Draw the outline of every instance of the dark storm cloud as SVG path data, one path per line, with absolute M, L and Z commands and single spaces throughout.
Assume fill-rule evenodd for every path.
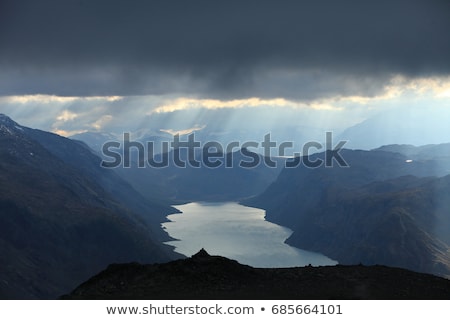
M 450 1 L 441 0 L 375 1 L 169 1 L 96 1 L 2 0 L 0 6 L 0 94 L 44 93 L 66 95 L 118 95 L 178 93 L 215 97 L 282 96 L 290 98 L 311 98 L 336 94 L 375 94 L 392 74 L 401 74 L 408 77 L 450 74 Z

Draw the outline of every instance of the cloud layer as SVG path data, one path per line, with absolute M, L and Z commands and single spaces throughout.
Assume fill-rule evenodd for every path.
M 173 95 L 203 98 L 236 99 L 254 97 L 306 100 L 336 96 L 373 96 L 378 94 L 393 76 L 401 75 L 408 78 L 450 75 L 450 42 L 448 36 L 450 29 L 450 2 L 442 0 L 374 1 L 187 1 L 95 1 L 5 0 L 0 3 L 0 95 L 49 94 L 72 96 L 108 95 Z

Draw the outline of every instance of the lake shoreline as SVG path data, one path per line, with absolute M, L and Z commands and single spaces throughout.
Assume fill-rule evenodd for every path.
M 168 222 L 161 224 L 165 230 L 173 240 L 164 243 L 175 248 L 175 252 L 188 256 L 194 254 L 203 247 L 212 254 L 225 256 L 241 263 L 255 267 L 294 267 L 312 265 L 316 266 L 335 265 L 339 263 L 319 253 L 311 252 L 290 246 L 285 241 L 292 234 L 292 230 L 265 220 L 265 213 L 264 209 L 244 206 L 234 201 L 220 202 L 211 202 L 201 201 L 172 206 L 179 211 L 167 216 Z

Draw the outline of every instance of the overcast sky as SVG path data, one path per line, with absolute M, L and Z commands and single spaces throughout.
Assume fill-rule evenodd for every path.
M 41 116 L 34 121 L 44 128 L 55 131 L 100 130 L 102 125 L 129 111 L 130 115 L 150 113 L 155 110 L 167 112 L 178 108 L 214 106 L 223 107 L 248 106 L 250 97 L 260 99 L 265 106 L 272 103 L 277 106 L 345 109 L 356 115 L 353 122 L 361 121 L 361 113 L 354 111 L 355 103 L 361 104 L 363 110 L 369 111 L 374 107 L 382 108 L 387 96 L 403 97 L 405 87 L 409 96 L 413 90 L 430 93 L 430 100 L 450 94 L 450 1 L 445 0 L 305 1 L 144 1 L 1 0 L 0 5 L 0 97 L 0 112 L 8 112 L 27 120 L 34 111 Z M 84 129 L 75 123 L 76 119 L 84 121 Z M 93 110 L 89 120 L 87 110 Z M 85 111 L 83 117 L 76 110 Z

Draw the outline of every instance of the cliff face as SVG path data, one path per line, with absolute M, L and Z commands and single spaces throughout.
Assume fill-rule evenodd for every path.
M 282 268 L 281 269 L 253 268 L 219 256 L 210 256 L 203 250 L 191 258 L 160 264 L 142 265 L 136 263 L 132 264 L 112 265 L 71 292 L 62 299 L 222 299 L 450 299 L 450 281 L 442 278 L 401 269 L 381 266 L 342 266 L 320 267 Z

